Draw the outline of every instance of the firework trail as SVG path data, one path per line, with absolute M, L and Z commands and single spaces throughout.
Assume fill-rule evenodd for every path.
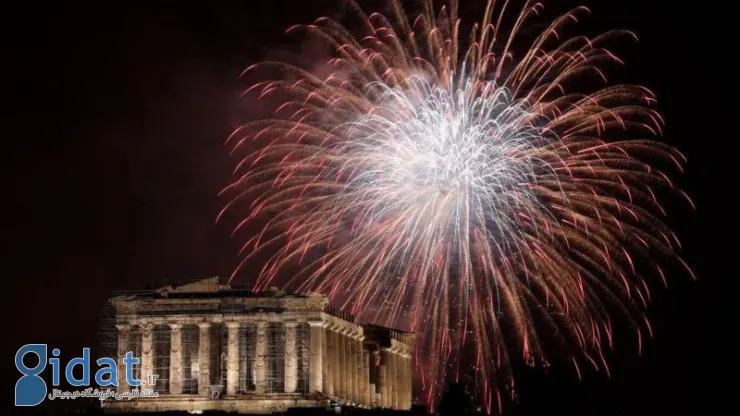
M 501 407 L 501 396 L 512 386 L 511 363 L 514 359 L 544 365 L 561 356 L 580 377 L 584 365 L 609 372 L 603 351 L 612 345 L 612 316 L 618 315 L 636 330 L 638 343 L 651 331 L 643 312 L 650 294 L 644 275 L 665 280 L 663 268 L 675 264 L 688 268 L 676 254 L 678 239 L 660 219 L 666 214 L 657 196 L 669 193 L 689 198 L 674 186 L 664 171 L 681 170 L 686 158 L 676 150 L 649 138 L 660 134 L 663 121 L 654 108 L 654 94 L 640 86 L 608 84 L 602 68 L 621 61 L 605 47 L 614 38 L 635 36 L 620 30 L 595 37 L 565 37 L 563 31 L 589 10 L 577 8 L 556 19 L 522 50 L 518 35 L 543 6 L 529 2 L 512 14 L 508 3 L 485 2 L 482 19 L 463 36 L 456 1 L 437 8 L 428 0 L 417 15 L 406 15 L 400 1 L 390 0 L 385 14 L 366 14 L 353 1 L 345 4 L 362 22 L 354 32 L 328 17 L 288 29 L 331 48 L 330 75 L 319 77 L 307 69 L 280 62 L 263 62 L 246 70 L 273 76 L 249 87 L 248 93 L 281 101 L 273 118 L 251 122 L 237 129 L 226 141 L 240 157 L 233 183 L 223 191 L 232 196 L 224 211 L 242 199 L 252 203 L 234 232 L 256 223 L 261 229 L 242 246 L 244 259 L 235 274 L 257 256 L 263 265 L 254 285 L 259 291 L 278 283 L 297 290 L 328 293 L 336 305 L 351 310 L 360 320 L 407 328 L 418 335 L 415 356 L 418 399 L 431 405 L 437 399 L 444 382 L 466 376 L 476 380 L 480 399 L 488 411 Z M 599 87 L 583 91 L 595 80 Z

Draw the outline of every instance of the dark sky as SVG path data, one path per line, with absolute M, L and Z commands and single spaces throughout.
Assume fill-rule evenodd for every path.
M 238 240 L 229 238 L 229 224 L 213 224 L 223 202 L 216 194 L 228 181 L 233 164 L 222 144 L 229 132 L 252 110 L 237 100 L 243 87 L 237 76 L 246 65 L 286 49 L 283 31 L 290 24 L 307 22 L 332 9 L 322 0 L 244 1 L 234 2 L 155 2 L 139 8 L 131 2 L 87 2 L 47 5 L 32 3 L 3 14 L 3 146 L 10 151 L 8 181 L 2 192 L 5 224 L 2 231 L 5 262 L 3 308 L 18 318 L 5 325 L 2 361 L 8 368 L 10 387 L 15 381 L 13 353 L 25 343 L 47 343 L 72 354 L 95 343 L 101 309 L 112 290 L 159 286 L 165 282 L 228 274 L 237 263 Z M 611 381 L 589 376 L 583 383 L 571 383 L 567 376 L 535 377 L 522 394 L 537 415 L 565 409 L 574 414 L 604 415 L 707 414 L 734 393 L 737 367 L 730 297 L 734 287 L 734 273 L 722 266 L 732 238 L 721 203 L 713 198 L 721 192 L 734 200 L 720 149 L 737 145 L 728 106 L 732 97 L 726 45 L 731 28 L 725 13 L 710 8 L 710 1 L 680 4 L 666 0 L 591 1 L 593 12 L 586 29 L 628 28 L 636 31 L 642 41 L 631 47 L 624 77 L 656 91 L 668 123 L 665 139 L 689 155 L 688 173 L 679 181 L 700 207 L 694 214 L 681 211 L 669 220 L 684 242 L 685 255 L 700 277 L 697 283 L 676 275 L 667 291 L 658 291 L 649 312 L 657 337 L 648 343 L 643 358 L 622 358 Z M 569 2 L 549 2 L 548 8 L 563 12 Z M 464 10 L 475 10 L 474 2 L 465 2 Z

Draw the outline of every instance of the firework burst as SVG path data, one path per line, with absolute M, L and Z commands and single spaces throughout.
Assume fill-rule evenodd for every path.
M 556 355 L 565 358 L 579 376 L 584 364 L 608 371 L 602 348 L 612 346 L 612 315 L 617 314 L 636 329 L 639 343 L 650 328 L 642 312 L 650 294 L 644 275 L 664 276 L 661 265 L 672 262 L 686 266 L 674 251 L 679 241 L 660 219 L 666 213 L 656 196 L 667 190 L 685 196 L 660 169 L 681 168 L 686 159 L 676 150 L 649 138 L 661 133 L 662 122 L 652 92 L 640 86 L 607 84 L 602 67 L 621 61 L 605 47 L 614 37 L 634 37 L 630 32 L 611 32 L 595 37 L 563 37 L 564 29 L 589 10 L 579 7 L 557 18 L 519 53 L 518 33 L 542 7 L 529 2 L 510 16 L 507 3 L 486 2 L 482 18 L 462 40 L 456 1 L 437 9 L 427 0 L 418 15 L 406 16 L 400 1 L 391 0 L 388 14 L 365 14 L 353 1 L 346 4 L 360 19 L 359 35 L 329 18 L 289 28 L 331 48 L 330 75 L 319 77 L 307 69 L 280 62 L 262 62 L 247 71 L 280 75 L 254 84 L 247 92 L 281 100 L 273 118 L 248 123 L 235 131 L 226 142 L 243 155 L 236 169 L 236 180 L 224 191 L 233 196 L 225 210 L 244 198 L 252 203 L 238 230 L 252 223 L 262 228 L 243 245 L 244 260 L 235 273 L 256 256 L 264 263 L 254 285 L 259 291 L 279 282 L 296 290 L 328 293 L 336 305 L 351 310 L 361 320 L 407 328 L 418 334 L 415 356 L 419 398 L 433 404 L 444 381 L 466 375 L 477 381 L 480 398 L 489 411 L 501 405 L 502 385 L 511 386 L 510 362 L 517 356 L 530 363 L 547 363 Z M 595 79 L 603 86 L 584 92 L 585 80 Z M 298 267 L 298 272 L 286 279 L 284 271 Z M 474 359 L 460 359 L 465 350 Z

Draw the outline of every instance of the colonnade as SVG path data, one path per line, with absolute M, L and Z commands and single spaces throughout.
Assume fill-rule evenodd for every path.
M 370 405 L 367 355 L 363 346 L 365 337 L 360 326 L 356 325 L 348 325 L 338 321 L 317 322 L 312 327 L 312 364 L 314 364 L 314 346 L 318 350 L 315 355 L 318 359 L 310 374 L 319 377 L 312 386 L 312 391 L 320 391 L 330 396 L 340 398 L 346 401 L 358 404 Z M 314 344 L 314 334 L 319 342 Z
M 154 356 L 153 337 L 154 323 L 142 323 L 137 325 L 121 324 L 116 325 L 118 332 L 118 386 L 118 392 L 128 392 L 130 387 L 126 381 L 123 360 L 126 353 L 130 351 L 131 333 L 134 328 L 138 328 L 141 333 L 141 343 L 140 372 L 141 388 L 150 389 L 156 382 L 155 378 L 150 379 L 146 376 L 154 373 Z M 182 323 L 168 323 L 170 329 L 169 381 L 169 394 L 183 394 L 183 356 Z M 209 395 L 208 387 L 210 383 L 210 322 L 199 322 L 198 351 L 198 395 Z
M 381 363 L 379 370 L 379 396 L 376 405 L 380 407 L 399 409 L 409 409 L 412 404 L 412 366 L 410 348 L 399 343 L 398 344 L 393 341 L 390 347 L 385 347 L 376 352 L 376 355 L 380 355 L 379 360 Z
M 329 316 L 322 319 L 308 320 L 310 343 L 308 382 L 308 393 L 322 393 L 347 403 L 401 409 L 408 409 L 411 405 L 411 383 L 412 377 L 410 347 L 393 339 L 390 346 L 371 351 L 365 345 L 365 337 L 362 326 Z M 225 394 L 236 395 L 240 370 L 239 363 L 240 321 L 225 321 L 226 333 L 226 363 Z M 254 357 L 255 393 L 265 393 L 268 389 L 268 321 L 251 320 L 256 327 L 254 345 Z M 296 393 L 298 381 L 298 351 L 296 330 L 300 323 L 296 321 L 284 321 L 285 334 L 284 359 L 284 393 Z M 211 382 L 211 322 L 198 322 L 186 321 L 187 325 L 194 323 L 199 326 L 198 349 L 198 395 L 207 396 Z M 183 378 L 182 333 L 183 322 L 170 322 L 169 395 L 183 394 L 182 383 Z M 146 384 L 146 376 L 153 372 L 153 324 L 145 321 L 137 324 L 141 332 L 141 370 L 142 388 L 153 388 Z M 132 325 L 118 325 L 118 354 L 119 368 L 123 369 L 123 359 L 130 346 Z M 118 371 L 119 391 L 128 391 L 125 372 Z M 378 365 L 377 378 L 371 381 L 371 367 Z

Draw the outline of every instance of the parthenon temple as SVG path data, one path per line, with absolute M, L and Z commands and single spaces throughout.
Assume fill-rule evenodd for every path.
M 124 369 L 123 359 L 129 351 L 141 361 L 133 367 L 133 378 L 142 381 L 141 389 L 152 389 L 159 393 L 159 397 L 139 397 L 129 400 L 106 400 L 103 404 L 105 410 L 111 412 L 201 411 L 218 410 L 245 413 L 264 413 L 284 411 L 294 407 L 316 407 L 347 406 L 410 409 L 412 402 L 412 376 L 411 353 L 413 334 L 382 327 L 357 324 L 352 315 L 331 307 L 326 296 L 316 294 L 298 295 L 274 290 L 258 294 L 219 283 L 217 277 L 175 287 L 168 286 L 157 290 L 119 294 L 111 299 L 115 332 L 112 343 L 118 355 L 119 369 Z M 127 385 L 125 371 L 118 371 L 118 391 L 123 394 L 136 388 Z

